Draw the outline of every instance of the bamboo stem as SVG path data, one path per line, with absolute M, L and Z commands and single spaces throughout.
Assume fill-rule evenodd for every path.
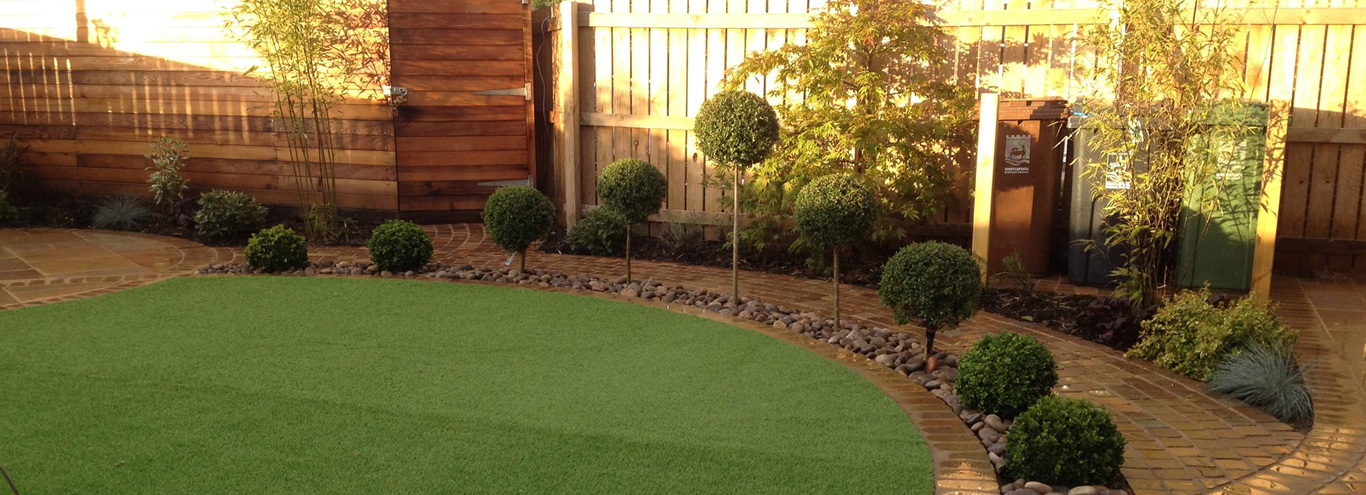
M 632 280 L 631 251 L 631 227 L 628 223 L 626 234 L 626 249 L 625 258 L 627 283 L 629 284 Z

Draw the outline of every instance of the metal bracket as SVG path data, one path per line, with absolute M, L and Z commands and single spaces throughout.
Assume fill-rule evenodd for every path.
M 523 87 L 517 88 L 490 90 L 475 91 L 473 94 L 477 95 L 494 96 L 523 96 L 527 101 L 531 101 L 531 96 L 530 83 L 526 83 Z

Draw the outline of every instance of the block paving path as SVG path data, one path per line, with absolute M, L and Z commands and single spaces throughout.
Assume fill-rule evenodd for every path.
M 1123 471 L 1135 493 L 1304 494 L 1366 493 L 1366 395 L 1363 391 L 1363 354 L 1366 350 L 1366 287 L 1343 282 L 1324 282 L 1278 277 L 1271 297 L 1281 305 L 1283 321 L 1302 332 L 1296 348 L 1303 362 L 1315 363 L 1308 376 L 1317 408 L 1316 424 L 1308 434 L 1299 433 L 1259 411 L 1205 390 L 1203 385 L 1142 361 L 1128 359 L 1108 348 L 1031 324 L 983 312 L 937 341 L 945 351 L 962 352 L 984 334 L 1011 330 L 1035 336 L 1052 350 L 1059 364 L 1059 393 L 1105 405 L 1129 441 Z M 92 296 L 187 273 L 209 263 L 242 261 L 240 248 L 207 247 L 186 240 L 138 234 L 50 229 L 0 230 L 0 309 Z M 959 421 L 918 417 L 917 422 L 935 450 L 937 493 L 997 493 L 996 482 L 980 445 Z M 830 313 L 829 282 L 752 271 L 741 278 L 743 294 L 813 312 Z M 507 254 L 492 245 L 479 224 L 430 225 L 438 262 L 494 267 L 509 260 Z M 637 278 L 726 292 L 730 290 L 730 270 L 650 261 L 634 261 Z M 621 259 L 531 252 L 527 267 L 608 277 L 625 272 Z M 844 287 L 845 314 L 869 324 L 894 327 L 890 313 L 881 306 L 874 291 L 863 287 Z M 368 258 L 363 247 L 317 247 L 309 255 L 316 261 L 356 261 Z M 1051 290 L 1087 292 L 1053 280 L 1040 285 Z

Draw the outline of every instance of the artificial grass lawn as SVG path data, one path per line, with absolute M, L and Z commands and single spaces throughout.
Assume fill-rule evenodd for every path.
M 0 312 L 0 460 L 24 494 L 71 493 L 641 493 L 933 493 L 929 451 L 913 424 L 886 395 L 842 366 L 775 339 L 719 322 L 621 302 L 512 288 L 390 280 L 243 277 L 178 279 L 92 299 Z

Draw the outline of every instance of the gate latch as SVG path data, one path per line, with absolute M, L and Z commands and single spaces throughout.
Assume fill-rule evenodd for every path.
M 523 87 L 506 89 L 474 91 L 474 95 L 497 96 L 522 96 L 529 102 L 531 99 L 530 83 L 526 83 Z

